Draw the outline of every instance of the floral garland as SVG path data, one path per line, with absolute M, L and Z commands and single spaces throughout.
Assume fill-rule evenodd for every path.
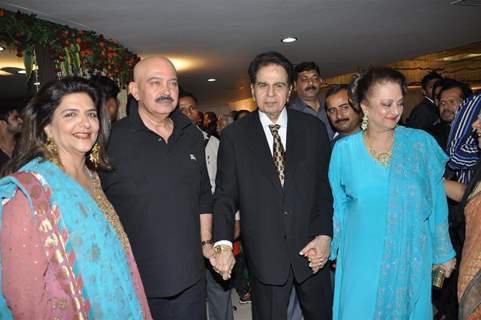
M 31 74 L 35 60 L 34 47 L 39 46 L 47 48 L 56 66 L 56 71 L 59 76 L 74 75 L 89 76 L 87 75 L 101 74 L 116 80 L 121 86 L 125 86 L 131 80 L 133 67 L 140 60 L 138 56 L 114 41 L 105 39 L 103 35 L 90 31 L 77 30 L 70 27 L 39 19 L 33 14 L 25 14 L 18 11 L 16 13 L 0 8 L 0 43 L 4 43 L 8 47 L 16 49 L 18 58 L 23 56 L 27 74 Z

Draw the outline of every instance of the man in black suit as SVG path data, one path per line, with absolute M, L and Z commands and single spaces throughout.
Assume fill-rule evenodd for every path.
M 300 301 L 305 320 L 330 319 L 332 299 L 328 267 L 324 268 L 329 255 L 332 229 L 332 196 L 328 182 L 327 173 L 330 156 L 330 146 L 325 126 L 314 117 L 286 108 L 294 77 L 291 63 L 279 53 L 269 52 L 258 55 L 249 66 L 252 95 L 258 110 L 224 129 L 218 156 L 218 168 L 214 201 L 214 234 L 215 268 L 225 279 L 229 278 L 234 261 L 231 248 L 234 232 L 234 213 L 239 208 L 241 215 L 241 234 L 252 278 L 253 319 L 283 320 L 287 318 L 287 309 L 290 290 L 294 286 Z
M 205 270 L 203 257 L 210 258 L 212 254 L 211 222 L 212 197 L 205 159 L 203 136 L 200 130 L 184 115 L 176 109 L 179 91 L 175 68 L 168 59 L 154 56 L 140 61 L 134 68 L 134 81 L 129 84 L 130 91 L 138 103 L 138 107 L 132 106 L 129 116 L 116 122 L 113 127 L 108 151 L 114 170 L 101 175 L 102 187 L 119 216 L 130 241 L 147 296 L 153 319 L 178 320 L 205 320 Z
M 443 79 L 437 72 L 433 71 L 424 76 L 421 82 L 422 91 L 424 96 L 423 100 L 417 105 L 413 109 L 407 121 L 407 126 L 418 129 L 422 129 L 426 131 L 432 130 L 434 125 L 439 119 L 439 114 L 436 106 L 433 99 L 433 85 L 438 81 Z

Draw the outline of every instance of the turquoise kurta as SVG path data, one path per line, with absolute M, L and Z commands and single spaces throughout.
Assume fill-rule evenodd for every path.
M 386 167 L 375 161 L 368 153 L 361 133 L 344 138 L 336 143 L 330 163 L 329 176 L 334 198 L 334 233 L 332 258 L 337 256 L 333 319 L 432 319 L 431 294 L 431 266 L 433 262 L 440 263 L 451 259 L 454 255 L 448 234 L 446 198 L 442 183 L 442 173 L 446 157 L 431 137 L 420 131 L 400 127 L 396 129 L 392 162 Z

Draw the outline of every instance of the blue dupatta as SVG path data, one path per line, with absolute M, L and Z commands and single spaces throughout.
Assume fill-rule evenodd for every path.
M 376 300 L 375 319 L 408 319 L 419 297 L 420 288 L 427 273 L 430 275 L 432 263 L 444 263 L 455 256 L 449 237 L 447 214 L 447 203 L 442 178 L 445 168 L 447 157 L 431 136 L 420 130 L 415 130 L 402 127 L 398 127 L 395 132 L 395 139 L 390 166 L 389 181 L 389 197 L 384 244 L 384 250 Z
M 82 277 L 83 282 L 82 297 L 90 302 L 89 318 L 108 319 L 114 319 L 120 316 L 124 319 L 143 319 L 141 306 L 136 293 L 128 263 L 127 256 L 115 231 L 90 195 L 76 182 L 51 162 L 34 159 L 18 171 L 35 173 L 37 177 L 41 177 L 42 184 L 52 190 L 51 207 L 58 206 L 60 213 L 59 227 L 60 231 L 66 230 L 69 235 L 68 240 L 65 246 L 67 253 L 74 252 L 76 257 L 73 268 L 74 273 Z M 0 180 L 0 196 L 2 203 L 0 210 L 0 229 L 2 218 L 3 204 L 5 200 L 12 199 L 17 191 L 23 192 L 32 207 L 31 197 L 14 177 L 8 176 Z M 4 296 L 0 294 L 0 319 L 13 319 L 6 303 Z M 2 284 L 1 274 L 2 270 L 0 260 L 0 289 Z

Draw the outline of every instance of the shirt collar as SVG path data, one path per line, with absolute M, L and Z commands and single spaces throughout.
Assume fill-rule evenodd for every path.
M 169 116 L 174 124 L 174 130 L 181 130 L 193 124 L 192 123 L 189 118 L 184 115 L 176 108 Z M 130 126 L 132 131 L 146 130 L 151 131 L 145 125 L 142 120 L 139 114 L 138 110 L 138 106 L 132 107 L 129 116 Z
M 287 127 L 287 114 L 286 107 L 284 107 L 281 112 L 278 119 L 277 120 L 276 124 L 280 125 L 281 129 Z M 272 124 L 274 124 L 265 113 L 259 110 L 258 111 L 259 117 L 261 124 L 263 127 L 267 127 Z
M 433 104 L 434 104 L 434 103 L 433 99 L 429 98 L 431 97 L 425 96 L 423 97 L 426 99 Z

